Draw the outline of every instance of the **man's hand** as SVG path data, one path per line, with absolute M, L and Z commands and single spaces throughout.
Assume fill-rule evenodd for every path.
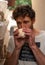
M 15 47 L 17 50 L 20 50 L 24 44 L 24 38 L 19 37 L 18 34 L 19 34 L 18 29 L 15 31 L 14 30 L 14 35 Z
M 35 42 L 35 36 L 34 31 L 28 28 L 26 30 L 24 27 L 23 31 L 25 32 L 26 40 L 29 44 L 29 46 L 30 48 L 35 45 L 36 45 Z

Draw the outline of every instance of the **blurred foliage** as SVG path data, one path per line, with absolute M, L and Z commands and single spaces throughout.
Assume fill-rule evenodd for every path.
M 15 6 L 9 7 L 9 9 L 13 9 L 17 7 L 17 6 L 24 5 L 30 5 L 32 8 L 32 4 L 31 0 L 15 0 Z
M 16 0 L 15 3 L 15 7 L 21 5 L 28 5 L 32 6 L 31 0 Z

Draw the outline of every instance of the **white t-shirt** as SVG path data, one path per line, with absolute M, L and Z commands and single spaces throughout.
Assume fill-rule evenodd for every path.
M 38 45 L 40 50 L 41 50 L 44 55 L 45 53 L 45 31 L 40 31 L 40 34 L 36 36 L 35 37 L 35 42 L 40 42 L 38 43 L 36 44 Z M 31 61 L 27 61 L 19 60 L 19 65 L 37 65 L 36 61 L 32 61 L 31 59 Z M 13 40 L 13 44 L 11 38 L 10 41 L 11 43 L 9 43 L 8 51 L 11 53 L 12 53 L 15 47 L 14 46 L 14 42 Z M 13 39 L 13 38 L 12 37 L 12 39 Z

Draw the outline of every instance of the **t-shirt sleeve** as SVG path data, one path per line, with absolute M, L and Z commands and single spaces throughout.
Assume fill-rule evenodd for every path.
M 45 55 L 45 34 L 43 37 L 42 35 L 41 46 L 41 50 L 44 55 Z
M 10 37 L 8 44 L 7 51 L 8 52 L 12 54 L 14 50 L 15 46 L 14 44 L 14 40 L 13 37 Z
M 44 39 L 43 46 L 43 53 L 45 56 L 45 41 Z

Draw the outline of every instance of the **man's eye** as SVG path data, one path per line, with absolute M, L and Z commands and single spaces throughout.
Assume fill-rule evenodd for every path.
M 18 22 L 17 22 L 18 25 L 22 23 Z
M 24 21 L 25 24 L 29 23 L 27 22 L 29 21 Z

